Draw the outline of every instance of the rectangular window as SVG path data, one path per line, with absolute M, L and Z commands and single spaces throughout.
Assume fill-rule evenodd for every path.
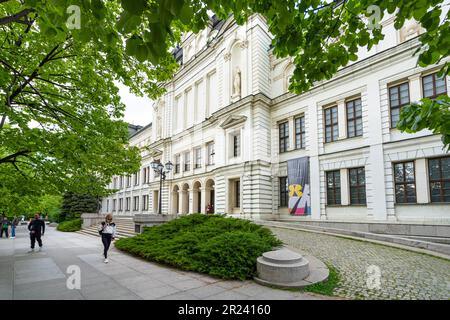
M 137 196 L 132 197 L 134 198 L 133 201 L 133 209 L 134 211 L 138 211 L 139 209 L 139 197 Z
M 287 207 L 288 205 L 288 186 L 287 177 L 280 177 L 279 180 L 279 193 L 280 201 L 279 206 L 282 207 Z
M 306 117 L 302 116 L 301 117 L 295 118 L 295 148 L 297 149 L 301 149 L 305 148 L 305 118 Z
M 430 192 L 431 198 L 431 202 L 450 202 L 450 157 L 444 157 L 440 158 L 428 159 L 429 174 Z
M 120 198 L 119 201 L 119 211 L 123 211 L 123 198 Z
M 121 190 L 124 186 L 124 178 L 122 175 L 120 178 L 120 188 Z
M 437 73 L 433 73 L 422 78 L 423 93 L 423 97 L 433 99 L 440 95 L 445 94 L 447 93 L 447 89 L 445 76 L 441 77 L 438 77 Z
M 335 106 L 324 109 L 325 127 L 325 142 L 328 143 L 328 142 L 332 142 L 338 139 L 339 134 L 338 125 L 338 106 Z
M 363 135 L 362 114 L 362 110 L 361 99 L 360 98 L 353 100 L 346 103 L 347 126 L 347 137 L 349 138 Z
M 184 155 L 184 171 L 190 171 L 190 152 L 185 152 Z
M 149 195 L 143 195 L 142 198 L 142 207 L 143 211 L 147 211 L 148 209 Z
M 144 184 L 148 183 L 148 176 L 147 172 L 148 168 L 147 167 L 142 169 L 143 173 L 143 182 Z
M 126 204 L 125 209 L 126 211 L 130 211 L 130 205 L 131 199 L 130 197 L 126 197 Z
M 391 128 L 395 128 L 399 120 L 399 116 L 401 111 L 401 109 L 404 105 L 408 105 L 410 103 L 409 90 L 409 83 L 408 82 L 401 84 L 389 88 L 390 115 L 391 117 Z
M 109 209 L 109 199 L 107 199 L 106 206 L 106 210 L 108 213 Z
M 350 197 L 350 204 L 355 205 L 361 205 L 366 204 L 366 199 L 365 176 L 365 171 L 364 166 L 360 168 L 352 168 L 348 170 L 349 174 Z
M 335 171 L 330 171 L 326 172 L 327 188 L 327 204 L 330 205 L 341 205 L 341 193 L 340 174 L 340 170 L 333 170 Z
M 116 176 L 113 180 L 113 189 L 116 189 L 117 187 L 118 180 Z
M 416 197 L 415 174 L 415 168 L 414 161 L 407 161 L 407 162 L 394 163 L 394 173 L 395 191 L 395 195 L 396 203 L 416 203 Z
M 139 185 L 139 172 L 136 172 L 134 175 L 134 184 L 135 186 Z
M 201 147 L 199 147 L 194 150 L 195 159 L 195 163 L 194 164 L 195 168 L 201 168 L 202 160 L 202 153 L 201 155 L 202 150 Z
M 131 176 L 128 176 L 126 177 L 127 187 L 131 187 Z
M 181 162 L 181 158 L 180 154 L 176 154 L 178 155 L 175 155 L 175 174 L 181 173 L 180 172 Z
M 117 200 L 115 199 L 113 199 L 113 204 L 112 211 L 116 211 L 117 205 Z
M 238 208 L 240 207 L 240 180 L 236 180 L 235 183 L 235 207 Z
M 215 164 L 215 160 L 214 157 L 215 153 L 214 146 L 215 148 L 214 142 L 211 142 L 207 144 L 207 149 L 208 161 L 208 165 L 213 165 Z
M 289 147 L 289 126 L 288 122 L 284 122 L 284 123 L 279 124 L 279 152 L 282 153 L 287 151 Z
M 239 133 L 232 136 L 233 138 L 233 157 L 239 157 L 240 155 L 241 150 L 240 144 L 241 146 L 241 137 Z

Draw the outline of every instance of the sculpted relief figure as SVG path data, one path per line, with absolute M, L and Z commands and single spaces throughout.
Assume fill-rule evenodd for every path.
M 233 79 L 233 97 L 240 97 L 241 95 L 241 72 L 239 68 L 240 67 L 236 67 L 234 72 Z
M 161 138 L 162 132 L 162 108 L 164 104 L 164 101 L 160 100 L 155 104 L 155 108 L 154 110 L 156 117 L 155 125 L 156 127 L 156 137 L 157 139 Z

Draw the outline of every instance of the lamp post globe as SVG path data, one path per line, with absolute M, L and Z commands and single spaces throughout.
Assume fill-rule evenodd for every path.
M 154 162 L 150 162 L 152 163 L 150 164 L 152 169 L 155 170 L 159 169 L 158 168 L 158 166 L 159 162 L 153 161 Z
M 168 173 L 169 172 L 172 170 L 173 166 L 173 165 L 171 161 L 168 161 L 165 165 L 165 167 Z

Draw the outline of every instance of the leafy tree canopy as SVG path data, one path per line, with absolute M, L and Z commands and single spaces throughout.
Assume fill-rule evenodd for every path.
M 182 32 L 202 30 L 209 22 L 209 9 L 223 19 L 233 14 L 238 24 L 243 24 L 250 15 L 258 13 L 266 18 L 273 39 L 274 53 L 279 57 L 291 56 L 296 67 L 289 89 L 297 94 L 309 89 L 315 82 L 331 78 L 339 69 L 355 59 L 359 47 L 371 48 L 383 38 L 382 25 L 372 28 L 375 6 L 382 17 L 387 12 L 396 14 L 395 28 L 400 29 L 406 20 L 415 18 L 426 31 L 420 38 L 422 45 L 419 51 L 418 60 L 421 66 L 443 63 L 441 74 L 449 74 L 450 64 L 446 59 L 450 51 L 449 12 L 444 21 L 440 20 L 444 0 L 393 1 L 389 0 L 335 1 L 305 0 L 111 0 L 0 0 L 0 173 L 1 177 L 0 188 L 21 194 L 27 191 L 41 192 L 45 190 L 102 193 L 113 175 L 131 172 L 138 169 L 139 157 L 136 148 L 127 147 L 127 126 L 120 120 L 124 110 L 114 81 L 120 81 L 129 87 L 133 93 L 154 98 L 164 91 L 158 84 L 170 79 L 178 67 L 168 50 L 178 44 Z M 407 129 L 412 130 L 433 126 L 430 121 L 439 117 L 427 117 L 431 112 L 418 112 L 418 107 L 436 111 L 429 106 L 438 102 L 425 100 L 403 112 L 401 124 L 408 126 L 412 121 L 416 124 Z M 436 126 L 435 133 L 448 134 L 448 126 Z

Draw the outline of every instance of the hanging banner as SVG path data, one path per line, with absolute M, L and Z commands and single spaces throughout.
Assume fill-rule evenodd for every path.
M 289 200 L 288 207 L 288 212 L 292 215 L 304 216 L 311 215 L 310 196 L 310 186 L 309 163 L 309 157 L 302 157 L 296 159 L 288 160 L 287 164 Z

